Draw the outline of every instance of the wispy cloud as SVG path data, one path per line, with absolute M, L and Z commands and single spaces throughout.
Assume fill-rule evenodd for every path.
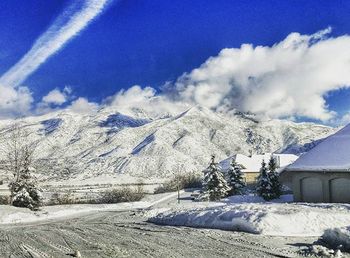
M 17 87 L 42 64 L 51 56 L 61 49 L 67 42 L 72 39 L 102 12 L 112 0 L 79 0 L 67 7 L 64 11 L 53 23 L 36 41 L 28 52 L 24 55 L 22 59 L 11 68 L 3 75 L 0 78 L 0 85 L 4 87 Z

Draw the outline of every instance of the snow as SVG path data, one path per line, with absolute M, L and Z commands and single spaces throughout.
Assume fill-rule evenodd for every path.
M 329 229 L 325 230 L 325 231 L 321 238 L 324 243 L 328 246 L 332 248 L 337 248 L 342 247 L 341 249 L 343 250 L 350 251 L 350 226 L 346 227 Z
M 296 123 L 278 120 L 255 121 L 239 114 L 226 115 L 196 105 L 185 112 L 175 112 L 166 116 L 159 116 L 149 117 L 142 109 L 126 114 L 114 107 L 103 108 L 95 113 L 87 114 L 79 114 L 66 110 L 39 116 L 28 117 L 23 119 L 30 136 L 28 140 L 38 142 L 35 157 L 39 159 L 37 168 L 41 180 L 55 184 L 96 184 L 107 181 L 114 184 L 121 183 L 128 183 L 128 179 L 158 180 L 168 178 L 173 171 L 177 171 L 179 164 L 187 164 L 181 171 L 185 172 L 200 171 L 208 164 L 211 154 L 215 154 L 218 160 L 222 160 L 237 153 L 247 154 L 251 149 L 258 153 L 271 152 L 282 152 L 292 146 L 297 146 L 301 147 L 317 139 L 325 137 L 337 129 L 310 123 Z M 0 120 L 0 132 L 11 133 L 8 129 L 11 122 L 10 120 Z
M 242 172 L 246 173 L 249 172 L 259 172 L 261 165 L 262 161 L 268 162 L 271 157 L 272 156 L 276 158 L 277 166 L 283 168 L 292 163 L 299 157 L 293 154 L 278 154 L 266 153 L 264 154 L 254 154 L 250 157 L 242 154 L 237 154 L 232 157 L 229 158 L 224 160 L 219 163 L 221 168 L 224 170 L 228 170 L 232 158 L 234 158 L 237 163 L 243 166 Z
M 19 208 L 11 206 L 5 205 L 0 205 L 0 224 L 7 224 L 28 223 L 41 222 L 50 220 L 59 219 L 75 216 L 80 216 L 88 213 L 100 211 L 120 211 L 134 209 L 139 209 L 149 207 L 149 203 L 145 202 L 136 202 L 134 203 L 125 203 L 111 204 L 81 205 L 64 205 L 50 206 L 42 207 L 40 211 L 33 212 L 28 209 L 24 208 Z
M 338 250 L 334 251 L 333 249 L 329 249 L 321 245 L 312 245 L 310 248 L 309 252 L 314 256 L 321 257 L 329 257 L 339 258 L 343 256 L 340 250 Z
M 346 171 L 350 170 L 350 125 L 348 125 L 333 135 L 330 136 L 320 143 L 314 148 L 308 152 L 304 154 L 295 162 L 291 165 L 287 167 L 287 170 L 292 171 L 302 170 L 313 171 L 325 171 L 329 170 Z
M 20 208 L 7 205 L 0 205 L 0 225 L 8 224 L 31 223 L 45 222 L 51 220 L 63 219 L 69 217 L 79 216 L 93 212 L 112 211 L 119 211 L 141 209 L 149 209 L 155 205 L 177 196 L 177 192 L 148 196 L 143 201 L 137 202 L 129 202 L 113 204 L 88 204 L 66 205 L 58 205 L 41 207 L 39 211 L 34 212 L 26 208 Z M 184 192 L 181 190 L 180 194 Z
M 202 203 L 197 203 L 193 202 L 191 206 L 187 205 L 170 208 L 166 210 L 162 209 L 157 212 L 150 213 L 149 221 L 158 224 L 166 225 L 221 229 L 235 231 L 242 231 L 250 233 L 275 236 L 319 236 L 323 234 L 324 230 L 336 227 L 342 227 L 350 225 L 350 205 L 332 204 L 287 203 L 293 199 L 290 195 L 285 195 L 273 202 L 265 202 L 259 197 L 250 195 L 246 196 L 236 196 L 217 202 L 207 202 L 205 207 Z

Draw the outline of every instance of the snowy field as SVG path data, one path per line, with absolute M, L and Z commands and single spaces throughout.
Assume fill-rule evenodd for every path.
M 154 181 L 143 181 L 141 182 L 136 180 L 125 183 L 127 182 L 113 180 L 100 182 L 100 181 L 89 184 L 84 184 L 81 181 L 79 185 L 75 182 L 70 180 L 71 181 L 63 181 L 59 183 L 53 184 L 40 184 L 40 186 L 43 191 L 44 203 L 47 204 L 51 201 L 52 197 L 56 194 L 60 196 L 69 195 L 72 200 L 83 202 L 88 202 L 91 200 L 98 199 L 103 192 L 113 189 L 120 189 L 125 187 L 129 187 L 136 190 L 140 183 L 145 193 L 149 194 L 153 193 L 155 189 L 161 185 L 164 182 L 160 180 L 158 182 Z M 0 196 L 9 196 L 10 194 L 8 187 L 8 182 L 3 183 L 5 184 L 0 185 Z
M 104 211 L 122 211 L 136 209 L 140 209 L 148 207 L 150 203 L 144 202 L 136 202 L 134 203 L 103 204 L 91 205 L 60 205 L 43 207 L 40 211 L 36 211 L 34 212 L 28 209 L 24 208 L 19 208 L 11 206 L 6 205 L 0 205 L 0 224 L 7 224 L 30 223 L 39 222 L 67 218 L 72 217 L 79 216 L 93 212 Z
M 344 204 L 319 204 L 291 203 L 292 196 L 286 195 L 274 202 L 265 202 L 259 197 L 251 196 L 236 196 L 222 200 L 221 202 L 210 202 L 206 203 L 186 201 L 176 207 L 166 208 L 161 208 L 158 210 L 153 210 L 148 213 L 149 221 L 158 224 L 165 225 L 220 229 L 234 231 L 241 231 L 256 234 L 275 236 L 321 236 L 326 229 L 350 226 L 350 205 Z
M 168 199 L 173 198 L 178 194 L 176 193 L 168 193 L 166 194 L 152 195 L 145 197 L 143 201 L 137 202 L 110 204 L 80 204 L 66 205 L 44 206 L 38 211 L 32 211 L 28 209 L 15 207 L 7 205 L 0 205 L 0 225 L 44 222 L 70 218 L 71 217 L 78 217 L 87 214 L 97 212 L 114 211 L 112 212 L 146 209 L 165 201 Z

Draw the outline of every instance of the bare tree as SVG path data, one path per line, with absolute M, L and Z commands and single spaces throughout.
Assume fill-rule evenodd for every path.
M 6 146 L 7 151 L 6 152 L 6 170 L 14 175 L 16 181 L 19 177 L 20 172 L 24 165 L 30 166 L 33 160 L 33 154 L 35 150 L 35 145 L 29 142 L 29 132 L 25 129 L 24 125 L 19 122 L 15 122 L 9 129 L 9 134 L 7 135 Z
M 37 143 L 30 139 L 30 132 L 26 129 L 26 125 L 22 121 L 17 121 L 3 131 L 1 135 L 2 142 L 2 147 L 4 155 L 2 162 L 2 169 L 4 169 L 11 178 L 9 185 L 10 194 L 12 204 L 17 193 L 23 184 L 23 180 L 26 180 L 25 184 L 28 184 L 28 182 L 31 178 L 30 172 L 32 169 L 34 161 L 34 154 L 36 149 Z M 35 183 L 30 182 L 31 187 L 34 187 Z

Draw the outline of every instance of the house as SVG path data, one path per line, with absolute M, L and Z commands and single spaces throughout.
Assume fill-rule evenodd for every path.
M 292 164 L 284 169 L 281 173 L 281 181 L 292 188 L 295 201 L 308 202 L 323 202 L 350 203 L 350 125 L 347 126 L 325 139 L 319 144 L 308 152 L 304 154 Z
M 219 163 L 223 171 L 227 171 L 233 158 L 242 167 L 242 171 L 245 177 L 246 183 L 251 184 L 256 183 L 257 178 L 259 175 L 262 161 L 264 160 L 267 164 L 271 156 L 275 158 L 278 168 L 281 169 L 285 167 L 295 161 L 299 157 L 293 154 L 278 154 L 266 153 L 264 154 L 255 154 L 248 156 L 241 154 L 237 154 L 229 158 L 224 160 Z

